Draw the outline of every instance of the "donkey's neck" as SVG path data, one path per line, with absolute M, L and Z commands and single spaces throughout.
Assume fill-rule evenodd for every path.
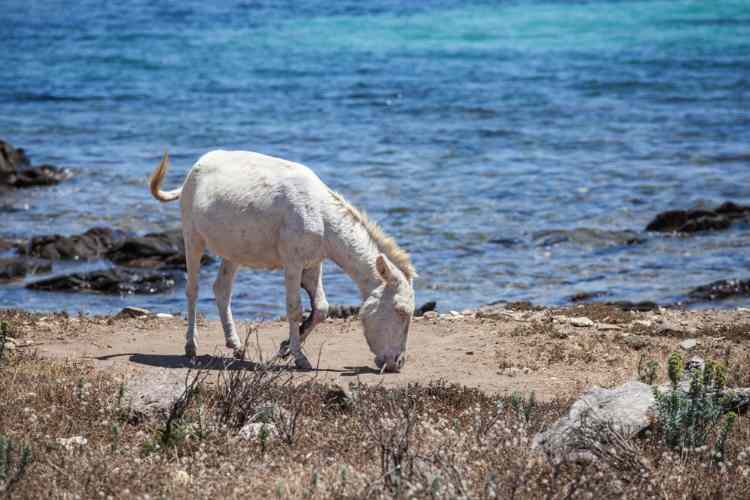
M 375 260 L 379 253 L 377 246 L 365 229 L 361 224 L 346 217 L 327 223 L 325 233 L 327 256 L 346 272 L 355 282 L 359 289 L 363 301 L 382 283 L 375 267 Z

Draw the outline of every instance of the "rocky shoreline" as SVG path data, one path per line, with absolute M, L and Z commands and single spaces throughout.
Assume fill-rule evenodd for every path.
M 185 260 L 181 229 L 139 235 L 125 232 L 116 228 L 95 226 L 80 234 L 67 235 L 48 234 L 25 239 L 0 237 L 0 285 L 23 282 L 26 289 L 53 292 L 98 293 L 117 295 L 130 294 L 156 294 L 169 292 L 182 282 Z M 750 207 L 728 201 L 715 208 L 702 207 L 671 210 L 660 213 L 640 232 L 581 228 L 570 230 L 552 230 L 540 231 L 531 235 L 535 245 L 546 247 L 566 242 L 575 242 L 596 247 L 615 245 L 627 247 L 642 245 L 647 241 L 649 233 L 669 234 L 684 238 L 700 233 L 723 231 L 735 226 L 750 223 Z M 580 292 L 568 297 L 569 304 L 600 303 L 615 305 L 625 310 L 649 311 L 659 307 L 688 307 L 698 304 L 716 303 L 733 298 L 750 297 L 750 278 L 730 277 L 686 290 L 675 290 L 676 302 L 670 303 L 610 301 L 613 290 L 599 290 Z M 0 197 L 3 191 L 54 185 L 71 178 L 71 170 L 46 164 L 33 166 L 24 150 L 0 139 Z M 56 274 L 58 262 L 103 262 L 108 267 L 91 271 Z M 518 245 L 519 241 L 496 239 L 489 243 L 510 247 Z M 204 255 L 204 264 L 214 259 Z M 341 306 L 347 315 L 354 312 Z

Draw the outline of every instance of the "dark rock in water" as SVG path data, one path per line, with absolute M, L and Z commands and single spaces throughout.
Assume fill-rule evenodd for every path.
M 46 260 L 22 257 L 10 257 L 8 258 L 0 258 L 0 282 L 16 280 L 20 279 L 29 274 L 33 274 L 49 272 L 53 269 L 50 262 Z
M 18 250 L 23 248 L 24 244 L 23 240 L 15 239 L 10 239 L 0 238 L 0 252 L 6 252 L 12 250 Z
M 733 222 L 750 219 L 750 206 L 744 206 L 731 202 L 726 202 L 715 209 L 672 210 L 660 213 L 647 225 L 646 231 L 690 233 L 728 229 Z
M 135 237 L 125 238 L 119 241 L 106 253 L 106 257 L 117 264 L 130 267 L 141 268 L 186 269 L 185 255 L 182 231 L 178 229 L 161 233 L 151 233 L 141 237 Z M 208 256 L 204 255 L 201 263 L 206 263 L 213 260 Z
M 488 243 L 495 244 L 506 248 L 510 248 L 517 247 L 523 245 L 523 241 L 513 238 L 496 238 L 488 241 Z
M 114 246 L 115 242 L 123 237 L 124 233 L 107 228 L 94 227 L 82 234 L 67 237 L 59 235 L 49 235 L 33 237 L 23 253 L 33 256 L 53 260 L 91 260 L 103 256 L 108 250 Z
M 27 288 L 35 290 L 67 292 L 90 292 L 110 294 L 153 294 L 165 292 L 174 288 L 179 278 L 175 273 L 170 273 L 150 271 L 141 271 L 118 268 L 59 276 L 26 284 Z
M 609 295 L 609 293 L 605 291 L 595 291 L 591 292 L 580 292 L 568 297 L 569 301 L 574 303 L 591 301 L 593 299 Z
M 638 233 L 631 231 L 617 231 L 583 228 L 571 230 L 548 230 L 536 232 L 532 237 L 538 245 L 545 247 L 552 246 L 563 243 L 571 243 L 583 246 L 596 247 L 604 247 L 616 245 L 634 245 L 643 243 L 645 240 L 638 235 Z
M 436 301 L 428 301 L 419 307 L 415 309 L 414 314 L 415 317 L 419 317 L 423 316 L 425 312 L 432 311 L 436 311 Z
M 70 177 L 72 173 L 68 170 L 50 165 L 43 165 L 32 167 L 30 162 L 23 149 L 16 148 L 0 139 L 0 185 L 9 188 L 24 188 L 38 186 L 44 186 L 56 184 Z
M 688 293 L 688 297 L 695 301 L 711 301 L 722 300 L 737 296 L 746 296 L 750 295 L 750 280 L 729 279 L 731 280 L 721 280 L 695 288 Z
M 30 167 L 31 164 L 23 149 L 14 147 L 10 144 L 0 139 L 0 184 L 5 175 L 16 173 L 15 172 L 20 168 L 25 168 Z
M 56 184 L 71 177 L 72 173 L 67 169 L 62 168 L 50 165 L 42 165 L 24 169 L 11 174 L 7 175 L 2 183 L 8 186 L 16 188 L 26 188 L 40 186 L 48 186 Z
M 625 301 L 617 301 L 613 302 L 606 302 L 605 304 L 613 306 L 625 311 L 647 312 L 659 309 L 660 305 L 654 302 L 648 301 L 635 302 Z

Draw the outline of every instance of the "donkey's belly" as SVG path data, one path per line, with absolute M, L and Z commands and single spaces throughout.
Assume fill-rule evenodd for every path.
M 198 217 L 199 223 L 197 228 L 199 233 L 204 239 L 209 250 L 216 255 L 227 259 L 244 266 L 266 269 L 275 269 L 283 267 L 278 251 L 278 229 L 267 223 L 257 220 L 237 220 L 241 217 L 226 220 L 209 217 Z

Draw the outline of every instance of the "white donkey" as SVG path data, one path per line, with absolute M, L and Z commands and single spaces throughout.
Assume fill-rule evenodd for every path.
M 150 179 L 150 191 L 158 201 L 165 202 L 181 199 L 181 214 L 187 266 L 187 308 L 188 322 L 185 350 L 186 356 L 195 356 L 197 351 L 196 314 L 200 261 L 206 247 L 223 259 L 213 288 L 228 348 L 238 350 L 240 345 L 230 309 L 231 291 L 234 277 L 239 265 L 262 269 L 284 269 L 289 331 L 288 346 L 299 369 L 310 369 L 311 365 L 301 350 L 301 345 L 314 327 L 327 317 L 328 307 L 322 283 L 322 261 L 327 258 L 333 260 L 357 283 L 364 301 L 359 314 L 368 344 L 378 368 L 398 372 L 404 364 L 408 331 L 414 307 L 412 281 L 416 274 L 408 254 L 391 238 L 339 194 L 330 189 L 308 168 L 300 164 L 252 152 L 217 150 L 203 155 L 192 167 L 181 188 L 164 192 L 159 189 L 170 163 L 166 153 Z M 310 296 L 312 312 L 304 323 L 299 291 L 302 286 Z

